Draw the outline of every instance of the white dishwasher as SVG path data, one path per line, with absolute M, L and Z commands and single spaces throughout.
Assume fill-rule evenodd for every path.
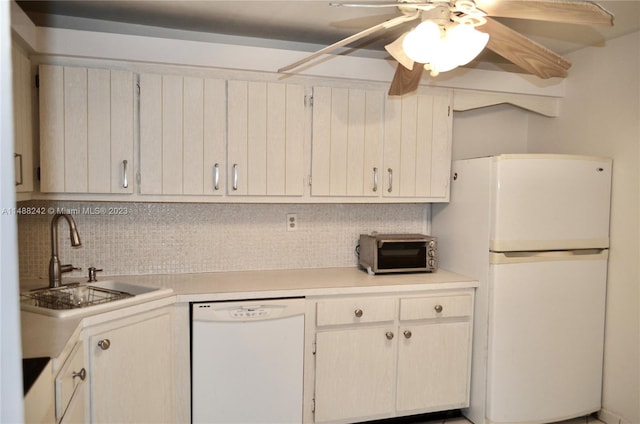
M 192 423 L 302 423 L 303 395 L 304 316 L 304 298 L 191 303 L 191 349 Z

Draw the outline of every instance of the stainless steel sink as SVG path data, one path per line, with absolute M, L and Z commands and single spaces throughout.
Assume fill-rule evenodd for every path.
M 104 281 L 89 284 L 71 283 L 55 288 L 43 288 L 21 293 L 21 310 L 62 318 L 73 316 L 92 314 L 144 302 L 153 299 L 172 295 L 172 290 L 153 287 L 142 286 L 113 281 Z

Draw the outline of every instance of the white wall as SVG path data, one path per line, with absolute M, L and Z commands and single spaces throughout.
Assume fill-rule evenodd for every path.
M 0 215 L 0 394 L 0 423 L 21 423 L 23 418 L 20 328 L 18 305 L 17 239 L 16 234 L 17 223 L 15 214 L 4 213 Z M 13 128 L 12 82 L 10 17 L 9 2 L 4 1 L 0 3 L 0 93 L 0 163 L 0 209 L 10 211 L 15 207 Z
M 453 144 L 452 153 L 453 159 L 465 159 L 505 153 L 525 153 L 527 148 L 528 126 L 528 113 L 515 107 L 507 105 L 500 105 L 467 111 L 454 113 L 453 128 Z
M 639 269 L 640 211 L 639 207 L 640 179 L 638 170 L 640 166 L 640 31 L 608 42 L 604 48 L 587 48 L 568 56 L 573 63 L 566 85 L 567 95 L 562 104 L 560 117 L 551 119 L 531 115 L 529 122 L 529 151 L 535 152 L 575 153 L 613 157 L 613 174 L 610 254 L 607 299 L 602 419 L 610 423 L 640 423 L 640 312 Z

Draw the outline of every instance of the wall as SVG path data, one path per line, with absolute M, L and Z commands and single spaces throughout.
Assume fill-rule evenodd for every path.
M 639 287 L 640 229 L 639 188 L 640 149 L 640 31 L 608 42 L 605 48 L 587 48 L 568 56 L 573 63 L 566 86 L 568 96 L 563 100 L 560 118 L 550 119 L 532 115 L 529 122 L 529 151 L 535 152 L 575 153 L 613 157 L 613 175 L 609 272 L 608 278 L 602 419 L 609 423 L 640 423 L 640 294 Z
M 452 150 L 453 159 L 465 159 L 505 153 L 526 153 L 527 145 L 528 114 L 522 110 L 512 106 L 504 105 L 499 105 L 468 111 L 454 113 L 453 128 L 453 134 L 454 140 Z
M 59 222 L 59 256 L 62 261 L 84 269 L 70 274 L 85 277 L 89 266 L 105 269 L 102 275 L 187 273 L 292 268 L 309 268 L 354 266 L 358 263 L 354 251 L 359 234 L 375 231 L 395 233 L 400 232 L 419 233 L 428 232 L 427 206 L 418 204 L 385 205 L 349 204 L 208 204 L 59 202 L 31 201 L 20 204 L 43 211 L 42 215 L 19 215 L 19 249 L 21 278 L 47 278 L 50 254 L 50 224 L 52 216 L 47 209 L 65 209 L 74 215 L 83 244 L 81 248 L 70 248 L 66 221 Z M 297 213 L 298 227 L 296 231 L 287 231 L 286 213 Z M 123 215 L 108 215 L 110 207 L 127 213 Z M 105 212 L 95 208 L 107 208 Z
M 17 302 L 18 294 L 18 276 L 16 250 L 17 241 L 16 230 L 17 226 L 15 216 L 10 214 L 0 216 L 0 383 L 0 423 L 18 423 L 23 421 L 23 409 L 19 307 Z M 0 94 L 0 166 L 0 209 L 11 208 L 15 203 L 14 144 L 11 53 L 10 12 L 10 2 L 0 2 Z

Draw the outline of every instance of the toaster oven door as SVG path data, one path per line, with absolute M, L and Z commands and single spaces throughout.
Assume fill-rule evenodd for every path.
M 427 266 L 427 241 L 387 241 L 378 243 L 378 257 L 377 266 L 378 270 L 426 270 Z

